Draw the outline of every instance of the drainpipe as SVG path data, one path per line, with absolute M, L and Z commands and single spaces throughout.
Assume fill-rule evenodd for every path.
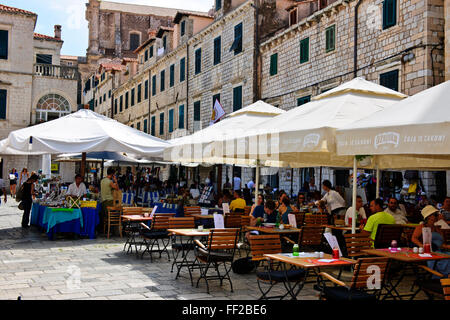
M 185 71 L 186 91 L 186 129 L 187 133 L 189 129 L 189 111 L 188 113 L 189 107 L 189 44 L 190 43 L 186 42 L 186 54 Z
M 358 1 L 355 7 L 354 27 L 354 72 L 354 78 L 358 77 L 357 76 L 358 64 L 357 60 L 358 48 L 357 42 L 358 40 L 358 9 L 362 2 L 362 0 L 358 0 Z
M 150 134 L 151 132 L 150 125 L 151 127 L 151 85 L 152 87 L 151 78 L 151 68 L 149 68 L 148 75 L 148 86 L 147 90 L 148 98 L 148 117 L 147 132 L 146 133 Z

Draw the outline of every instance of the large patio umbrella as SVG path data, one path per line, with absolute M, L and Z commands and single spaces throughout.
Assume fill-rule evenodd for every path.
M 71 114 L 48 122 L 17 130 L 11 132 L 6 140 L 0 147 L 0 153 L 8 148 L 23 152 L 41 152 L 51 154 L 101 151 L 124 152 L 146 156 L 162 157 L 164 148 L 168 146 L 167 142 L 125 125 L 107 117 L 98 114 L 90 110 L 83 109 Z

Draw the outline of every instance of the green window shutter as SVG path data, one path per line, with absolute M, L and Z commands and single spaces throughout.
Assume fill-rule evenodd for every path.
M 156 94 L 156 75 L 153 75 L 152 80 L 152 96 L 155 96 Z
M 201 71 L 201 48 L 200 48 L 195 51 L 195 74 L 199 74 Z
M 134 106 L 135 104 L 135 89 L 134 87 L 131 91 L 131 106 Z
M 221 61 L 221 37 L 218 37 L 214 39 L 214 65 L 219 64 Z
M 125 109 L 127 109 L 129 105 L 129 94 L 128 90 L 125 94 Z
M 180 61 L 180 82 L 183 82 L 185 79 L 185 60 L 186 62 L 185 58 L 182 58 Z
M 329 52 L 335 50 L 335 25 L 332 26 L 327 28 L 326 31 L 326 52 Z
M 184 105 L 180 105 L 179 108 L 179 117 L 178 121 L 179 119 L 178 127 L 179 129 L 183 129 L 184 127 Z
M 380 85 L 381 85 L 393 90 L 398 91 L 398 84 L 399 72 L 398 70 L 394 70 L 381 74 L 380 75 Z
M 115 99 L 114 106 L 114 114 L 117 114 L 118 110 L 118 101 L 119 100 Z
M 181 36 L 184 36 L 185 32 L 185 21 L 182 21 L 181 24 Z
M 238 110 L 242 108 L 242 86 L 240 86 L 233 89 L 233 112 Z
M 160 122 L 159 126 L 160 124 L 159 133 L 160 135 L 164 135 L 164 113 L 160 113 Z
M 217 11 L 221 9 L 222 8 L 222 4 L 221 1 L 223 0 L 215 0 L 215 10 Z
M 144 54 L 144 60 L 147 61 L 148 61 L 148 49 L 147 49 Z
M 156 122 L 156 118 L 157 117 L 153 116 L 151 118 L 151 135 L 154 136 L 155 136 L 155 130 Z
M 386 29 L 395 25 L 396 25 L 397 9 L 397 4 L 396 0 L 384 0 L 383 3 L 383 29 Z
M 174 116 L 174 110 L 172 109 L 170 110 L 169 111 L 169 129 L 168 127 L 169 133 L 173 132 L 173 128 Z
M 230 53 L 233 50 L 235 55 L 240 54 L 238 53 L 242 52 L 243 34 L 243 26 L 241 22 L 240 24 L 236 25 L 234 29 L 234 40 L 232 45 L 230 49 Z
M 170 87 L 173 87 L 174 85 L 174 69 L 175 67 L 173 63 L 170 67 Z
M 0 30 L 0 59 L 8 59 L 8 31 L 6 30 Z
M 297 106 L 299 106 L 307 103 L 310 102 L 311 98 L 310 94 L 309 96 L 302 97 L 297 99 Z
M 300 63 L 304 63 L 309 61 L 309 38 L 306 38 L 300 41 Z
M 118 111 L 122 112 L 123 110 L 123 96 L 124 95 L 120 96 L 120 110 Z
M 277 74 L 278 55 L 278 54 L 279 53 L 274 53 L 276 54 L 272 54 L 270 58 L 270 75 L 272 76 Z
M 138 130 L 140 130 L 140 124 L 142 123 L 138 122 L 137 121 L 136 128 Z
M 160 92 L 163 92 L 165 89 L 165 70 L 162 70 L 160 74 Z
M 148 99 L 149 84 L 147 79 L 145 82 L 144 91 L 145 89 L 144 98 L 144 99 Z
M 144 119 L 143 126 L 143 131 L 146 133 L 148 133 L 148 123 L 147 119 Z
M 7 90 L 3 89 L 0 89 L 0 119 L 6 119 L 7 109 Z
M 150 50 L 150 58 L 153 57 L 154 52 L 154 48 L 153 45 L 152 45 L 149 50 Z
M 138 85 L 137 94 L 137 103 L 140 103 L 142 99 L 142 84 L 140 84 Z
M 194 101 L 194 121 L 200 121 L 201 119 L 201 111 L 200 106 L 201 108 L 201 103 L 200 101 L 196 101 L 195 103 Z

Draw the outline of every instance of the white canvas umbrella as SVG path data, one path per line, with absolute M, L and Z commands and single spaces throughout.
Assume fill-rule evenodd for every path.
M 0 146 L 0 153 L 10 150 L 26 153 L 34 153 L 39 152 L 51 154 L 101 151 L 124 152 L 145 156 L 162 157 L 164 148 L 168 146 L 167 142 L 125 125 L 87 109 L 83 109 L 75 113 L 47 122 L 33 126 L 17 130 L 11 132 L 6 140 Z

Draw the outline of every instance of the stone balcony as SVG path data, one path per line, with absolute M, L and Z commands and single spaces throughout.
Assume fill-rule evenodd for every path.
M 43 64 L 34 64 L 34 75 L 39 76 L 46 77 L 50 77 L 63 79 L 70 80 L 78 80 L 79 74 L 77 68 L 57 65 Z

